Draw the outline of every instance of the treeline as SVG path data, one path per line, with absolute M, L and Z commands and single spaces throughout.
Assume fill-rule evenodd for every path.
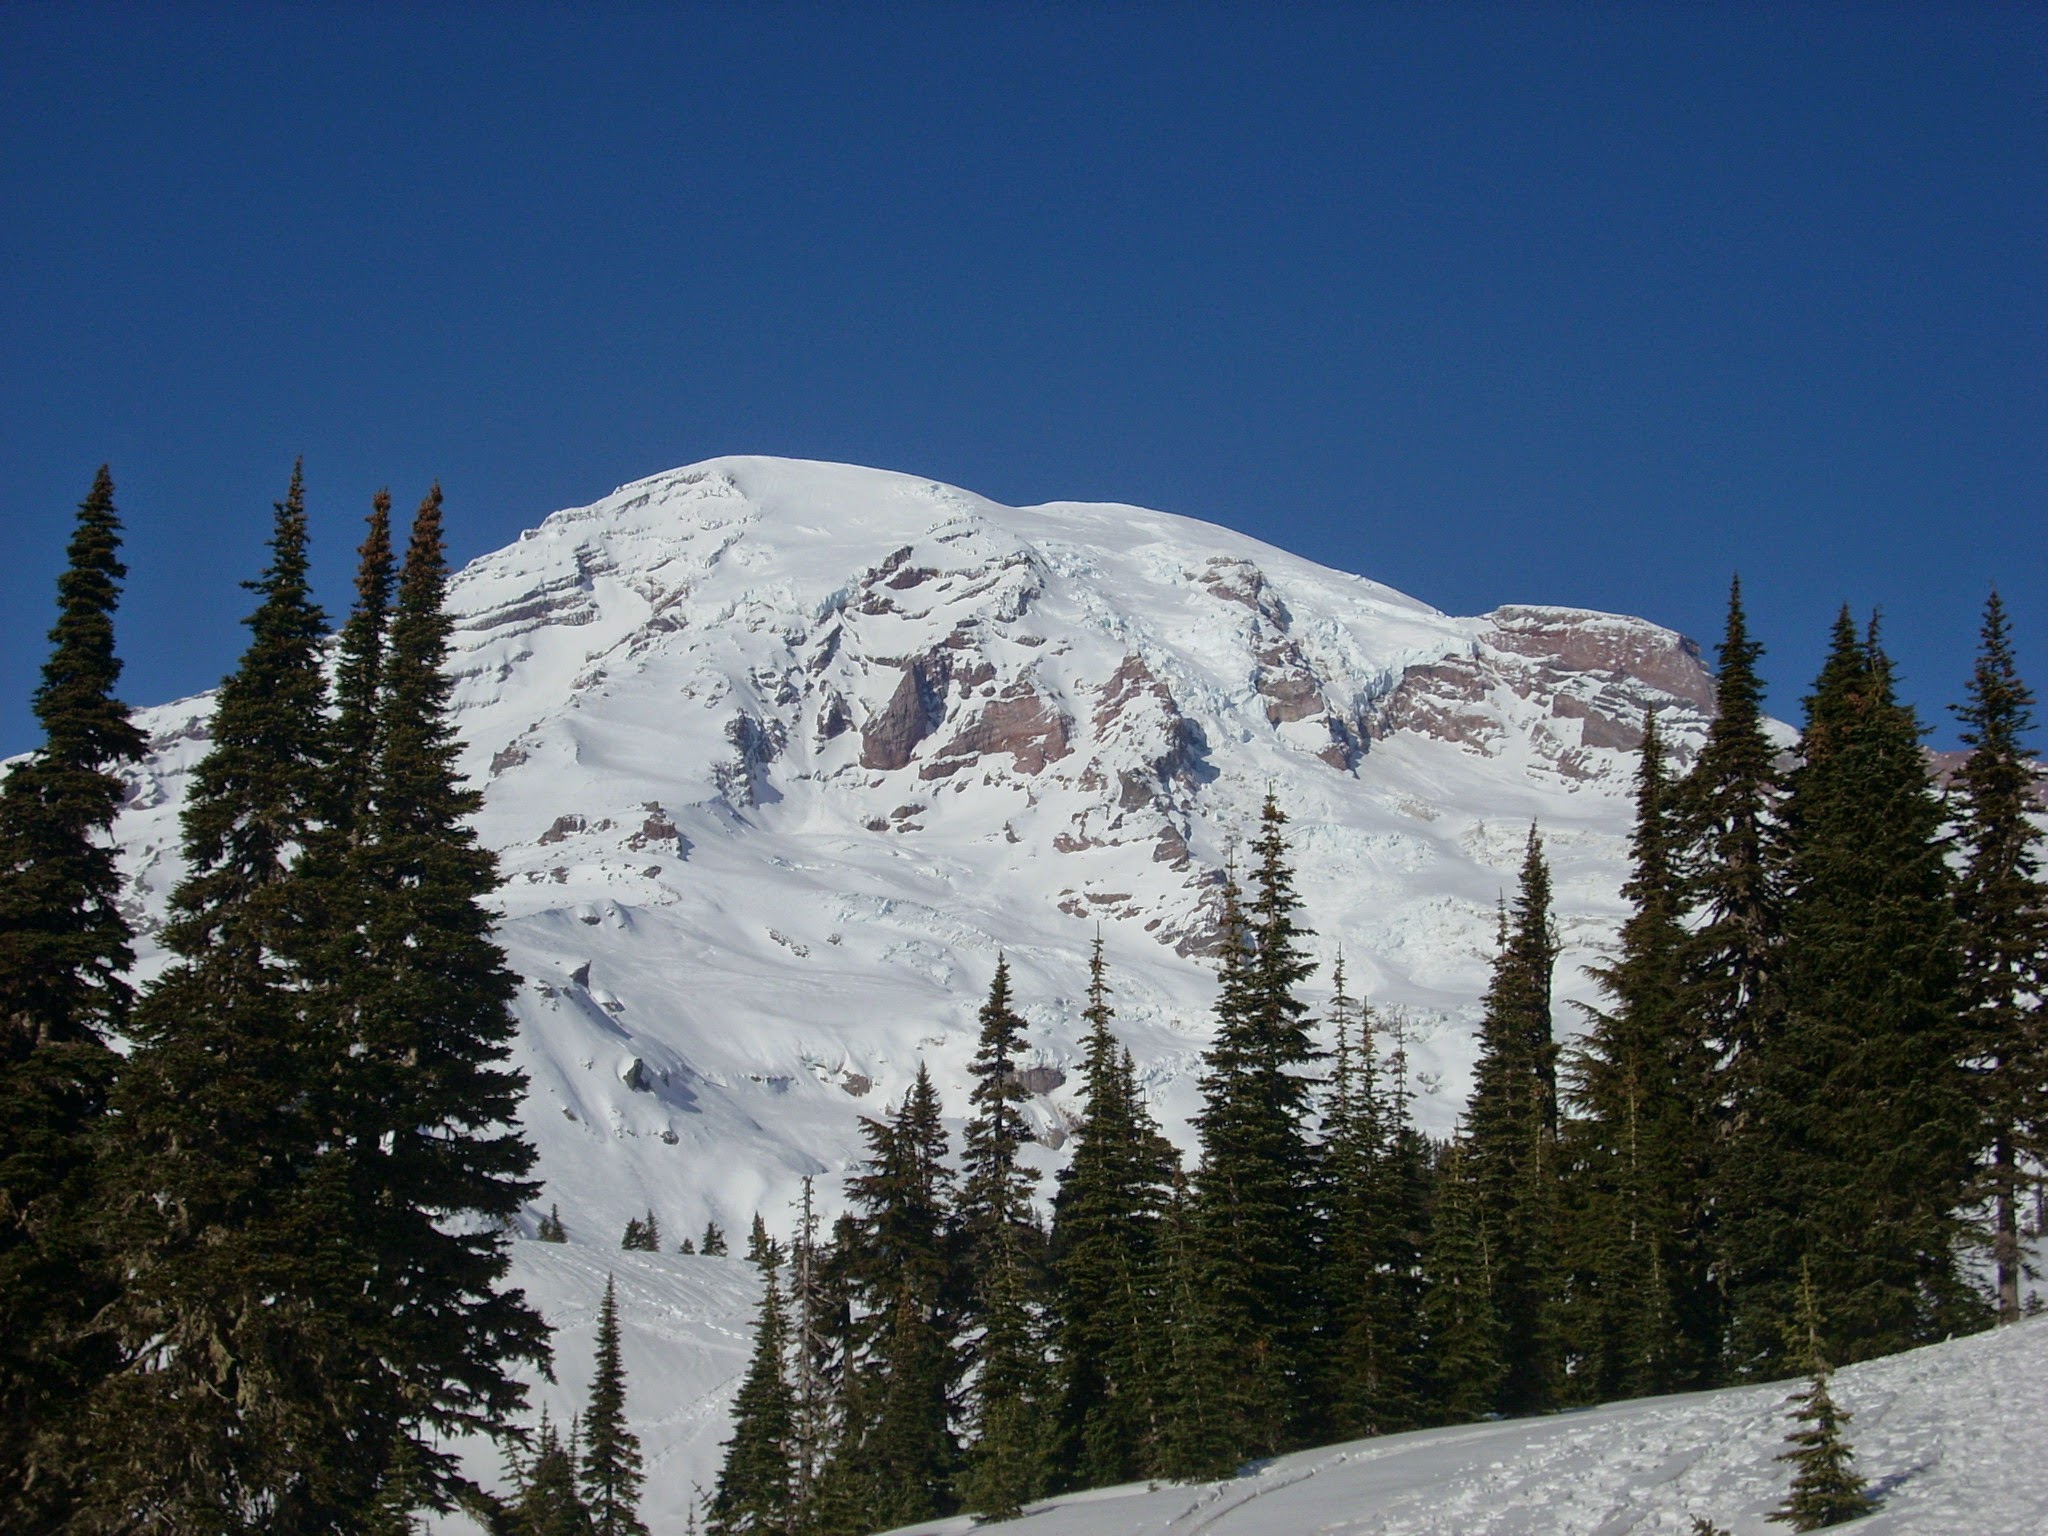
M 1552 980 L 1558 953 L 1545 851 L 1533 827 L 1483 1007 L 1474 1091 L 1455 1135 L 1439 1144 L 1413 1125 L 1400 1031 L 1382 1030 L 1336 966 L 1320 1031 L 1304 993 L 1312 972 L 1279 806 L 1268 799 L 1245 877 L 1225 887 L 1214 1038 L 1205 1056 L 1194 1168 L 1161 1135 L 1119 1042 L 1099 939 L 1091 961 L 1081 1118 L 1044 1225 L 1022 1149 L 1024 1032 L 1001 961 L 982 1011 L 969 1114 L 957 1160 L 923 1069 L 889 1118 L 864 1123 L 869 1155 L 829 1236 L 804 1212 L 788 1251 L 755 1249 L 766 1279 L 754 1347 L 708 1519 L 715 1532 L 851 1536 L 964 1510 L 1001 1518 L 1041 1495 L 1138 1479 L 1225 1476 L 1249 1461 L 1317 1442 L 1815 1370 L 1879 1355 L 2020 1315 L 2024 1195 L 2039 1188 L 2048 1086 L 2048 893 L 2041 880 L 2030 708 L 1995 595 L 1961 717 L 1970 754 L 1947 791 L 1937 784 L 1878 637 L 1841 616 L 1792 754 L 1771 742 L 1738 586 L 1719 653 L 1717 714 L 1689 771 L 1675 772 L 1653 717 L 1644 723 L 1625 923 L 1582 1038 L 1565 1051 L 1552 1032 Z M 1989 1294 L 1970 1266 L 1989 1249 Z
M 397 1533 L 462 1499 L 493 1519 L 512 1518 L 461 1477 L 446 1437 L 508 1431 L 525 1398 L 511 1367 L 548 1364 L 547 1326 L 505 1278 L 510 1221 L 535 1192 L 532 1149 L 511 1127 L 526 1083 L 507 1064 L 515 983 L 490 935 L 494 862 L 467 824 L 479 798 L 460 784 L 450 717 L 440 491 L 429 492 L 396 550 L 387 496 L 374 500 L 348 618 L 334 637 L 308 586 L 307 521 L 299 472 L 278 506 L 241 663 L 222 684 L 182 814 L 185 874 L 170 897 L 166 968 L 138 993 L 129 980 L 133 935 L 108 833 L 124 796 L 120 772 L 146 745 L 118 699 L 112 621 L 123 576 L 111 479 L 102 468 L 78 513 L 35 709 L 45 739 L 0 785 L 0 1529 L 24 1533 Z

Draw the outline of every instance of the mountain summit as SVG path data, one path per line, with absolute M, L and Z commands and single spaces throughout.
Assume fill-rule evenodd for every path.
M 486 801 L 480 828 L 504 864 L 502 939 L 522 977 L 520 1062 L 533 1080 L 525 1118 L 548 1190 L 573 1232 L 609 1244 L 627 1218 L 652 1207 L 674 1234 L 782 1215 L 802 1174 L 835 1174 L 859 1156 L 858 1117 L 894 1100 L 925 1059 L 953 1114 L 964 1110 L 976 1010 L 1001 951 L 1031 1027 L 1033 1120 L 1046 1161 L 1065 1137 L 1088 944 L 1101 927 L 1121 1030 L 1175 1134 L 1192 1108 L 1214 986 L 1205 966 L 1224 869 L 1270 787 L 1285 809 L 1314 944 L 1406 1030 L 1424 1126 L 1446 1130 L 1463 1099 L 1498 899 L 1537 820 L 1556 866 L 1564 996 L 1588 994 L 1580 968 L 1606 945 L 1620 911 L 1633 749 L 1650 707 L 1682 754 L 1697 745 L 1713 694 L 1694 644 L 1640 619 L 1534 606 L 1463 619 L 1211 524 L 1135 507 L 1070 502 L 1016 509 L 909 474 L 772 458 L 722 458 L 652 477 L 549 519 L 455 578 L 457 723 Z M 139 925 L 149 934 L 178 875 L 176 815 L 186 773 L 205 747 L 209 697 L 142 712 L 151 741 L 119 828 Z

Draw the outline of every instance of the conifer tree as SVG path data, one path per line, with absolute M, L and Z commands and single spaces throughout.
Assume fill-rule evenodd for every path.
M 1970 753 L 1953 783 L 1954 818 L 1964 853 L 1955 896 L 1960 930 L 1966 1059 L 1974 1098 L 1985 1121 L 1975 1187 L 1991 1204 L 1997 1311 L 2001 1323 L 2018 1320 L 2024 1266 L 2020 1212 L 2025 1160 L 2040 1161 L 2048 1149 L 2048 1021 L 2042 1000 L 2048 996 L 2048 882 L 2043 882 L 2039 833 L 2030 814 L 2036 775 L 2023 741 L 2032 727 L 2033 696 L 2019 676 L 2002 602 L 1995 590 L 1986 603 L 1979 653 L 1965 704 L 1956 709 Z
M 497 884 L 495 857 L 478 842 L 472 820 L 482 800 L 458 775 L 446 661 L 453 623 L 443 607 L 447 578 L 439 486 L 421 502 L 412 524 L 383 649 L 377 656 L 373 770 L 354 819 L 348 869 L 353 904 L 335 903 L 334 943 L 353 957 L 326 978 L 343 1063 L 333 1095 L 336 1177 L 346 1190 L 348 1242 L 366 1274 L 350 1330 L 375 1397 L 370 1420 L 385 1442 L 364 1453 L 374 1462 L 390 1458 L 398 1441 L 409 1442 L 437 1507 L 456 1492 L 459 1469 L 438 1441 L 451 1434 L 499 1431 L 525 1399 L 510 1365 L 548 1360 L 547 1326 L 519 1291 L 505 1288 L 510 1220 L 539 1187 L 528 1179 L 535 1153 L 515 1126 L 526 1078 L 506 1063 L 517 1027 L 508 1006 L 518 984 L 490 933 L 495 919 L 484 903 Z M 373 517 L 352 626 L 376 607 L 378 541 Z
M 1583 1381 L 1600 1400 L 1704 1384 L 1718 1354 L 1718 1330 L 1706 1239 L 1705 1185 L 1714 1126 L 1710 1101 L 1714 1054 L 1693 1031 L 1683 970 L 1687 940 L 1673 865 L 1669 789 L 1654 715 L 1645 720 L 1638 774 L 1631 875 L 1622 892 L 1633 908 L 1621 929 L 1619 958 L 1592 971 L 1611 1006 L 1589 1012 L 1591 1026 L 1570 1063 L 1570 1099 L 1579 1116 L 1569 1129 L 1567 1157 L 1572 1207 L 1573 1326 Z
M 536 1236 L 541 1241 L 556 1244 L 565 1244 L 567 1240 L 566 1229 L 560 1218 L 557 1205 L 551 1204 L 548 1215 L 538 1224 Z
M 1800 1343 L 1798 1353 L 1809 1378 L 1807 1386 L 1792 1396 L 1794 1420 L 1802 1426 L 1788 1435 L 1788 1449 L 1775 1458 L 1793 1464 L 1795 1474 L 1785 1503 L 1767 1517 L 1802 1532 L 1837 1525 L 1871 1512 L 1875 1505 L 1864 1492 L 1865 1482 L 1854 1470 L 1853 1452 L 1842 1431 L 1852 1416 L 1837 1408 L 1828 1389 L 1829 1366 L 1823 1351 L 1817 1299 L 1809 1267 L 1802 1264 L 1799 1325 Z
M 115 1088 L 103 1218 L 127 1278 L 111 1319 L 127 1358 L 94 1403 L 93 1516 L 149 1509 L 155 1530 L 311 1529 L 335 1509 L 360 1508 L 384 1460 L 355 1454 L 368 1409 L 330 1309 L 332 1277 L 352 1274 L 358 1236 L 312 1174 L 324 1137 L 317 1091 L 331 1065 L 307 1039 L 304 982 L 309 949 L 293 855 L 310 841 L 326 798 L 328 746 L 320 649 L 326 625 L 308 590 L 303 482 L 296 468 L 285 500 L 279 503 L 247 652 L 217 693 L 208 751 L 194 771 L 182 819 L 187 873 L 173 895 L 164 941 L 177 960 L 137 1005 L 130 1030 L 136 1045 Z
M 1117 1044 L 1100 934 L 1090 957 L 1083 1111 L 1055 1198 L 1052 1249 L 1059 1294 L 1057 1447 L 1053 1460 L 1068 1487 L 1116 1484 L 1142 1475 L 1159 1432 L 1163 1317 L 1160 1230 L 1177 1168 L 1177 1155 L 1157 1128 L 1140 1094 L 1131 1057 Z
M 78 1213 L 90 1204 L 92 1145 L 116 1063 L 105 1036 L 123 1028 L 132 997 L 125 979 L 132 934 L 118 907 L 119 879 L 107 836 L 123 795 L 117 767 L 140 756 L 145 744 L 114 693 L 119 677 L 112 622 L 125 569 L 118 559 L 120 528 L 110 475 L 103 465 L 78 511 L 57 593 L 58 614 L 33 706 L 44 741 L 0 781 L 0 1313 L 10 1321 L 0 1332 L 0 1526 L 30 1531 L 62 1520 L 81 1459 L 72 1440 L 83 1394 L 115 1361 L 89 1320 L 112 1299 L 114 1282 Z
M 1270 1453 L 1308 1431 L 1315 1414 L 1308 1354 L 1319 1236 L 1312 1201 L 1303 1198 L 1318 1176 L 1307 1124 L 1311 1083 L 1303 1070 L 1317 1059 L 1299 986 L 1309 973 L 1283 830 L 1287 819 L 1270 793 L 1262 810 L 1250 902 L 1241 908 L 1234 884 L 1227 891 L 1216 1033 L 1204 1057 L 1203 1106 L 1194 1118 L 1203 1156 L 1195 1177 L 1199 1254 L 1211 1310 L 1240 1364 L 1224 1411 L 1237 1423 L 1233 1437 L 1244 1456 Z
M 586 1411 L 582 1418 L 583 1450 L 579 1471 L 580 1492 L 589 1514 L 593 1536 L 649 1536 L 636 1510 L 643 1477 L 639 1439 L 627 1426 L 625 1412 L 625 1380 L 614 1277 L 609 1276 L 599 1316 L 594 1374 Z
M 972 1436 L 958 1487 L 964 1507 L 989 1517 L 1011 1518 L 1042 1486 L 1048 1430 L 1041 1309 L 1036 1302 L 1044 1281 L 1044 1242 L 1031 1203 L 1036 1173 L 1020 1161 L 1021 1150 L 1029 1135 L 1021 1107 L 1029 1094 L 1018 1077 L 1025 1024 L 1010 1002 L 1007 960 L 999 958 L 988 999 L 980 1012 L 980 1044 L 969 1069 L 977 1080 L 969 1098 L 973 1109 L 964 1132 L 963 1174 L 958 1212 L 968 1263 L 967 1327 L 973 1375 L 967 1399 Z
M 841 1394 L 843 1425 L 831 1467 L 839 1517 L 873 1531 L 951 1513 L 960 1454 L 952 1429 L 958 1361 L 960 1242 L 952 1217 L 952 1179 L 937 1093 L 923 1065 L 891 1122 L 863 1122 L 870 1157 L 848 1188 L 858 1215 L 846 1234 L 847 1285 L 857 1312 Z
M 1475 1420 L 1491 1410 L 1498 1401 L 1505 1372 L 1506 1338 L 1495 1296 L 1497 1257 L 1467 1139 L 1460 1134 L 1445 1148 L 1435 1180 L 1424 1266 L 1426 1281 L 1420 1308 L 1426 1375 L 1425 1416 L 1435 1422 L 1458 1423 Z
M 1958 948 L 1941 822 L 1912 710 L 1895 700 L 1889 664 L 1873 636 L 1861 637 L 1844 610 L 1812 696 L 1785 812 L 1789 850 L 1783 971 L 1784 1024 L 1762 1048 L 1743 1123 L 1728 1152 L 1723 1221 L 1738 1365 L 1751 1372 L 1774 1370 L 1783 1359 L 1781 1320 L 1794 1310 L 1799 1264 L 1806 1261 L 1834 1301 L 1823 1338 L 1829 1357 L 1851 1360 L 1892 1352 L 1978 1324 L 1981 1313 L 1959 1271 L 1960 1217 L 1979 1127 L 1959 1065 Z
M 727 1240 L 723 1229 L 719 1227 L 715 1220 L 708 1220 L 700 1244 L 700 1252 L 708 1256 L 726 1256 L 728 1252 Z
M 732 1437 L 724 1443 L 726 1453 L 709 1506 L 708 1530 L 714 1536 L 753 1536 L 790 1531 L 799 1512 L 795 1470 L 796 1408 L 786 1370 L 789 1341 L 775 1261 L 765 1256 L 758 1263 L 764 1292 L 755 1323 L 753 1355 L 732 1407 Z
M 1416 1143 L 1406 1122 L 1405 1091 L 1380 1072 L 1370 1007 L 1348 995 L 1341 955 L 1335 967 L 1329 1017 L 1335 1036 L 1334 1067 L 1324 1116 L 1322 1157 L 1326 1181 L 1329 1227 L 1322 1294 L 1327 1316 L 1323 1388 L 1333 1433 L 1348 1438 L 1406 1429 L 1419 1420 L 1420 1189 L 1413 1162 Z
M 1195 1195 L 1182 1181 L 1167 1211 L 1161 1234 L 1167 1323 L 1158 1440 L 1145 1469 L 1151 1475 L 1191 1481 L 1232 1475 L 1249 1457 L 1240 1436 L 1244 1417 L 1238 1384 L 1245 1362 L 1236 1352 L 1224 1320 L 1217 1313 L 1200 1240 Z
M 518 1536 L 592 1536 L 592 1521 L 577 1486 L 577 1435 L 574 1423 L 565 1444 L 544 1410 L 531 1462 L 523 1469 L 518 1497 L 512 1509 L 513 1527 Z
M 778 1267 L 782 1263 L 784 1256 L 782 1245 L 769 1234 L 763 1216 L 757 1211 L 753 1217 L 748 1239 L 747 1261 L 758 1266 Z
M 1503 939 L 1484 1007 L 1465 1148 L 1491 1262 L 1491 1298 L 1503 1332 L 1500 1410 L 1513 1414 L 1554 1406 L 1562 1387 L 1558 1307 L 1560 1266 L 1558 1248 L 1561 1195 L 1555 1045 L 1552 1031 L 1551 992 L 1557 944 L 1550 917 L 1550 878 L 1537 830 L 1532 825 L 1511 913 L 1503 914 Z

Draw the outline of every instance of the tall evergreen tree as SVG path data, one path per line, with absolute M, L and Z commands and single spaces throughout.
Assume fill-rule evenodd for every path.
M 1199 1231 L 1196 1198 L 1184 1182 L 1177 1185 L 1161 1231 L 1166 1321 L 1158 1439 L 1145 1469 L 1150 1475 L 1189 1480 L 1230 1476 L 1250 1457 L 1241 1438 L 1245 1415 L 1238 1383 L 1246 1362 L 1236 1351 L 1227 1320 L 1220 1316 Z
M 788 1533 L 799 1515 L 796 1470 L 796 1405 L 787 1374 L 788 1332 L 774 1260 L 766 1251 L 757 1263 L 763 1282 L 763 1294 L 755 1325 L 753 1355 L 732 1406 L 732 1437 L 724 1443 L 726 1453 L 709 1506 L 708 1530 L 715 1536 L 755 1536 L 759 1533 Z
M 123 794 L 117 767 L 140 756 L 145 744 L 114 693 L 121 667 L 114 650 L 113 618 L 125 569 L 119 560 L 120 530 L 110 475 L 103 465 L 78 510 L 57 592 L 58 614 L 33 706 L 43 743 L 0 781 L 0 1313 L 10 1321 L 0 1332 L 0 1526 L 27 1531 L 55 1526 L 70 1503 L 81 1460 L 71 1436 L 83 1395 L 115 1362 L 90 1321 L 113 1297 L 113 1280 L 77 1214 L 90 1204 L 93 1134 L 101 1119 L 116 1062 L 105 1037 L 123 1028 L 132 998 L 125 979 L 132 934 L 118 907 L 119 879 L 108 835 Z
M 1425 1351 L 1425 1416 L 1435 1422 L 1458 1423 L 1475 1420 L 1491 1410 L 1500 1398 L 1507 1342 L 1495 1296 L 1497 1257 L 1494 1232 L 1486 1217 L 1467 1138 L 1460 1133 L 1445 1148 L 1435 1177 L 1424 1265 L 1426 1280 L 1420 1312 Z
M 1419 1417 L 1421 1181 L 1414 1160 L 1418 1145 L 1406 1120 L 1405 1090 L 1379 1068 L 1370 1007 L 1348 995 L 1341 956 L 1334 970 L 1329 1019 L 1335 1034 L 1334 1068 L 1322 1129 L 1329 1226 L 1322 1293 L 1326 1316 L 1323 1389 L 1333 1433 L 1347 1438 L 1388 1432 L 1413 1426 Z
M 344 1189 L 350 1242 L 364 1272 L 351 1331 L 377 1399 L 370 1420 L 384 1440 L 369 1459 L 386 1460 L 406 1441 L 437 1507 L 457 1489 L 456 1461 L 437 1441 L 448 1434 L 496 1432 L 525 1400 L 510 1365 L 548 1359 L 547 1326 L 518 1290 L 504 1289 L 510 1220 L 535 1192 L 532 1149 L 515 1127 L 525 1076 L 506 1064 L 516 1027 L 508 1005 L 517 985 L 490 933 L 495 919 L 484 903 L 497 884 L 495 860 L 470 825 L 482 796 L 463 785 L 455 765 L 459 745 L 449 720 L 452 683 L 444 671 L 452 622 L 443 607 L 447 579 L 440 490 L 433 488 L 414 518 L 383 652 L 374 722 L 375 762 L 347 863 L 354 902 L 332 912 L 325 996 L 341 1063 L 332 1092 L 332 1179 Z M 358 619 L 375 604 L 377 543 L 366 541 Z
M 345 1334 L 322 1309 L 330 1279 L 349 1272 L 353 1235 L 311 1177 L 323 1139 L 315 1095 L 325 1064 L 307 1040 L 304 969 L 309 949 L 293 856 L 309 842 L 325 800 L 328 757 L 321 650 L 326 624 L 308 589 L 303 481 L 297 469 L 277 514 L 247 652 L 217 693 L 208 751 L 194 771 L 182 819 L 187 873 L 173 895 L 164 941 L 177 960 L 138 1004 L 130 1029 L 136 1044 L 114 1091 L 105 1212 L 127 1281 L 111 1320 L 127 1353 L 123 1369 L 97 1394 L 90 1513 L 140 1531 L 318 1530 L 367 1498 L 358 1443 L 369 1406 L 358 1394 Z
M 1794 1311 L 1799 1264 L 1810 1259 L 1817 1282 L 1834 1298 L 1823 1342 L 1831 1358 L 1853 1360 L 1895 1351 L 1978 1323 L 1980 1313 L 1959 1271 L 1959 1219 L 1979 1130 L 1959 1065 L 1958 952 L 1939 802 L 1932 789 L 1916 719 L 1894 696 L 1890 666 L 1873 636 L 1860 637 L 1845 610 L 1811 697 L 1786 812 L 1789 852 L 1783 972 L 1784 1024 L 1762 1048 L 1740 1131 L 1729 1148 L 1723 1221 L 1738 1365 L 1749 1372 L 1775 1370 L 1785 1358 L 1782 1320 Z
M 1504 916 L 1503 940 L 1485 1003 L 1468 1122 L 1467 1153 L 1492 1261 L 1492 1300 L 1504 1332 L 1500 1409 L 1506 1413 L 1528 1412 L 1555 1405 L 1563 1385 L 1559 1328 L 1561 1173 L 1558 1143 L 1557 1052 L 1551 1018 L 1551 992 L 1558 945 L 1550 917 L 1551 885 L 1540 837 L 1532 825 L 1511 913 Z
M 847 1236 L 849 1289 L 858 1314 L 841 1400 L 850 1408 L 831 1469 L 865 1529 L 883 1529 L 950 1513 L 956 1502 L 953 1485 L 960 1459 L 952 1423 L 958 1375 L 959 1240 L 952 1216 L 952 1179 L 937 1093 L 923 1065 L 891 1122 L 863 1122 L 870 1157 L 848 1188 L 858 1216 Z
M 1718 1355 L 1718 1324 L 1706 1237 L 1705 1189 L 1714 1124 L 1711 1101 L 1714 1052 L 1695 1034 L 1683 968 L 1687 941 L 1673 864 L 1671 813 L 1661 743 L 1653 714 L 1646 719 L 1638 773 L 1631 875 L 1622 892 L 1633 908 L 1621 929 L 1619 957 L 1592 971 L 1610 1007 L 1589 1011 L 1591 1026 L 1570 1062 L 1569 1095 L 1578 1116 L 1567 1137 L 1572 1209 L 1573 1326 L 1581 1378 L 1601 1400 L 1703 1385 Z
M 649 1536 L 636 1510 L 643 1477 L 639 1439 L 627 1426 L 625 1412 L 625 1379 L 614 1277 L 609 1276 L 599 1316 L 594 1373 L 587 1409 L 582 1419 L 583 1451 L 579 1472 L 580 1491 L 589 1514 L 593 1536 Z
M 1984 1119 L 1976 1187 L 1991 1205 L 1997 1308 L 2001 1323 L 2019 1318 L 2024 1267 L 2020 1213 L 2024 1163 L 2048 1155 L 2048 955 L 2048 884 L 2042 877 L 2039 833 L 2031 817 L 2036 775 L 2023 741 L 2032 727 L 2033 696 L 2019 676 L 2003 605 L 1995 590 L 1987 601 L 1976 664 L 1965 704 L 1957 708 L 1969 754 L 1953 783 L 1954 815 L 1964 854 L 1955 893 L 1960 932 L 1966 1056 L 1974 1099 Z
M 591 1536 L 592 1521 L 577 1486 L 577 1432 L 573 1423 L 566 1443 L 544 1411 L 536 1438 L 534 1456 L 521 1472 L 519 1493 L 511 1511 L 514 1536 Z
M 1250 902 L 1240 908 L 1234 887 L 1226 900 L 1217 1030 L 1204 1058 L 1203 1105 L 1194 1118 L 1203 1156 L 1196 1174 L 1197 1239 L 1210 1306 L 1241 1364 L 1227 1411 L 1237 1422 L 1233 1437 L 1245 1456 L 1269 1453 L 1312 1429 L 1317 1408 L 1310 1387 L 1309 1341 L 1319 1238 L 1312 1200 L 1302 1198 L 1317 1182 L 1316 1158 L 1307 1125 L 1311 1082 L 1305 1071 L 1318 1057 L 1298 988 L 1310 972 L 1283 832 L 1287 819 L 1270 793 L 1262 810 Z
M 972 1437 L 959 1486 L 964 1506 L 997 1519 L 1013 1516 L 1043 1486 L 1049 1425 L 1042 1332 L 1043 1240 L 1030 1200 L 1036 1173 L 1019 1160 L 1028 1133 L 1021 1106 L 1029 1094 L 1018 1077 L 1025 1024 L 1010 1002 L 1007 960 L 999 958 L 990 993 L 980 1013 L 980 1045 L 969 1069 L 977 1080 L 969 1098 L 974 1109 L 964 1130 L 964 1165 L 958 1215 L 966 1247 L 969 1283 L 965 1325 L 970 1332 L 973 1375 L 967 1399 Z
M 1112 1485 L 1144 1474 L 1159 1434 L 1163 1334 L 1161 1228 L 1177 1169 L 1177 1154 L 1157 1129 L 1139 1090 L 1131 1058 L 1116 1040 L 1100 934 L 1090 957 L 1083 1109 L 1069 1164 L 1060 1171 L 1051 1246 L 1058 1283 L 1059 1418 L 1054 1462 L 1069 1487 Z

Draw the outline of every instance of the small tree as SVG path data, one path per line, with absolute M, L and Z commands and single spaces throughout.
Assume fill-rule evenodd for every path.
M 638 1437 L 627 1428 L 624 1410 L 625 1388 L 614 1280 L 608 1276 L 599 1322 L 595 1371 L 584 1426 L 585 1447 L 580 1472 L 581 1487 L 595 1536 L 648 1536 L 647 1528 L 637 1516 L 637 1503 L 642 1480 L 642 1465 Z
M 707 1256 L 726 1256 L 728 1252 L 727 1240 L 723 1229 L 713 1220 L 708 1220 L 700 1244 L 700 1252 Z
M 762 1215 L 757 1211 L 753 1218 L 748 1240 L 747 1260 L 756 1266 L 771 1269 L 778 1267 L 783 1261 L 785 1256 L 782 1246 L 769 1233 Z
M 591 1536 L 591 1517 L 576 1487 L 576 1427 L 572 1421 L 570 1436 L 565 1445 L 544 1409 L 536 1440 L 534 1457 L 521 1472 L 518 1498 L 511 1511 L 511 1529 L 518 1536 Z
M 1788 1400 L 1796 1405 L 1791 1416 L 1801 1425 L 1787 1436 L 1788 1448 L 1774 1459 L 1794 1464 L 1794 1478 L 1785 1503 L 1767 1517 L 1801 1532 L 1837 1525 L 1871 1512 L 1875 1503 L 1864 1493 L 1865 1481 L 1854 1469 L 1853 1450 L 1842 1431 L 1852 1416 L 1836 1406 L 1828 1389 L 1829 1367 L 1821 1352 L 1819 1313 L 1809 1265 L 1802 1262 L 1800 1296 L 1800 1325 L 1809 1384 Z
M 622 1249 L 634 1251 L 660 1252 L 661 1236 L 658 1222 L 651 1209 L 641 1218 L 629 1218 L 621 1242 Z M 692 1246 L 686 1242 L 684 1251 L 692 1251 Z
M 549 1214 L 538 1224 L 536 1235 L 540 1241 L 557 1244 L 567 1243 L 566 1229 L 559 1216 L 558 1205 L 551 1204 Z

